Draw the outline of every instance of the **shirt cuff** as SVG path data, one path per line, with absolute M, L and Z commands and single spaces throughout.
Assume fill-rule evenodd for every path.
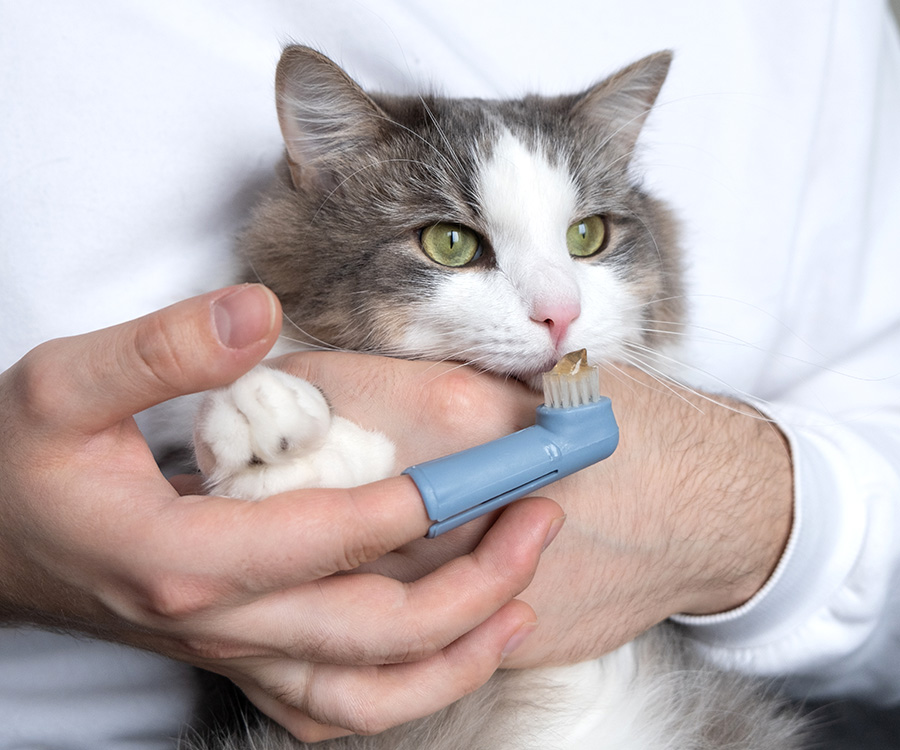
M 868 523 L 866 503 L 847 501 L 860 496 L 853 472 L 848 470 L 847 449 L 831 430 L 807 426 L 809 413 L 778 408 L 778 424 L 790 445 L 794 477 L 794 518 L 788 544 L 772 576 L 759 592 L 742 606 L 726 612 L 704 616 L 679 615 L 670 618 L 681 626 L 715 664 L 755 674 L 782 675 L 811 668 L 812 663 L 834 658 L 834 651 L 847 647 L 848 639 L 852 639 L 853 622 L 835 616 L 827 609 L 850 576 L 863 547 Z M 763 412 L 774 412 L 772 405 L 752 404 Z

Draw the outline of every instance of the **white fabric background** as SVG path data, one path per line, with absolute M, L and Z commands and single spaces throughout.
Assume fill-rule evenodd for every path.
M 496 5 L 468 0 L 438 5 L 421 0 L 261 0 L 137 0 L 82 3 L 0 0 L 0 317 L 0 366 L 6 367 L 40 341 L 110 325 L 227 282 L 229 247 L 254 193 L 281 152 L 272 99 L 272 74 L 283 41 L 307 42 L 331 55 L 364 85 L 400 92 L 430 87 L 452 95 L 499 96 L 577 90 L 652 50 L 674 48 L 676 61 L 643 139 L 646 183 L 673 203 L 684 220 L 691 311 L 685 355 L 687 377 L 699 385 L 759 399 L 791 438 L 796 466 L 798 519 L 790 554 L 769 589 L 742 611 L 691 623 L 699 641 L 720 661 L 767 674 L 794 672 L 796 689 L 813 693 L 851 691 L 865 697 L 900 699 L 900 606 L 896 586 L 900 447 L 900 305 L 895 289 L 900 273 L 900 138 L 900 50 L 884 4 L 870 0 L 708 2 L 536 2 Z M 164 747 L 183 719 L 191 691 L 180 667 L 127 649 L 30 631 L 0 631 L 0 748 Z

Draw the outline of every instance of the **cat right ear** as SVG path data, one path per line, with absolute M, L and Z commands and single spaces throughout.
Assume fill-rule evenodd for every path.
M 576 99 L 571 114 L 573 120 L 582 124 L 588 132 L 603 133 L 603 145 L 618 149 L 629 160 L 644 123 L 655 103 L 669 70 L 673 56 L 671 51 L 665 50 L 648 56 L 628 66 L 594 86 Z
M 388 118 L 378 106 L 342 69 L 328 58 L 308 47 L 294 45 L 284 49 L 276 71 L 276 100 L 279 122 L 284 140 L 292 179 L 296 189 L 333 189 L 342 179 L 342 165 L 348 152 L 378 138 Z

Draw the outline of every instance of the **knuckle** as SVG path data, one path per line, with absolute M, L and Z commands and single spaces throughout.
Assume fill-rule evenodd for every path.
M 13 389 L 20 405 L 31 418 L 41 420 L 58 413 L 67 402 L 66 392 L 68 381 L 65 367 L 57 352 L 59 341 L 50 341 L 41 344 L 24 356 L 11 371 Z
M 346 719 L 342 723 L 345 728 L 357 735 L 370 736 L 382 733 L 391 727 L 391 723 L 387 721 L 383 710 L 378 710 L 377 706 L 370 700 L 358 700 L 349 707 Z
M 463 368 L 444 373 L 440 379 L 439 387 L 429 389 L 428 394 L 429 401 L 427 413 L 441 431 L 447 434 L 462 434 L 471 429 L 471 415 L 478 412 L 483 406 L 484 389 L 480 380 L 470 370 Z
M 243 644 L 229 640 L 205 635 L 193 635 L 180 638 L 179 642 L 182 649 L 192 662 L 206 664 L 211 664 L 227 662 L 246 657 L 252 652 Z
M 432 634 L 424 632 L 421 628 L 417 627 L 404 645 L 402 653 L 399 656 L 399 661 L 405 663 L 421 661 L 431 657 L 437 653 L 442 649 L 443 645 L 435 640 Z
M 353 571 L 363 565 L 379 559 L 384 553 L 382 547 L 373 540 L 360 538 L 347 542 L 344 549 L 339 551 L 336 563 L 338 570 L 345 572 Z
M 143 587 L 142 598 L 144 603 L 143 608 L 153 619 L 179 623 L 194 619 L 209 611 L 215 605 L 216 597 L 210 589 L 192 578 L 174 574 L 161 574 Z
M 189 350 L 185 346 L 180 346 L 175 332 L 168 327 L 159 316 L 149 316 L 141 322 L 131 343 L 134 349 L 134 359 L 145 374 L 158 383 L 167 391 L 179 392 L 186 380 L 185 364 L 180 352 Z
M 350 727 L 351 731 L 358 735 L 365 736 L 372 736 L 383 732 L 390 728 L 389 724 L 383 721 L 378 720 L 374 717 L 363 715 L 357 722 Z
M 379 590 L 367 608 L 373 615 L 366 630 L 358 629 L 342 643 L 342 650 L 358 662 L 381 664 L 396 664 L 422 661 L 438 653 L 445 645 L 440 628 L 436 628 L 434 622 L 417 614 L 418 610 L 408 596 L 408 586 L 399 586 L 392 592 Z
M 476 372 L 470 368 L 458 368 L 441 374 L 432 387 L 426 389 L 423 413 L 428 415 L 428 428 L 454 442 L 446 446 L 448 450 L 457 450 L 513 432 L 533 424 L 535 404 L 533 398 L 523 399 L 522 394 L 531 392 L 520 383 L 520 389 L 510 388 L 510 383 L 488 374 Z M 473 414 L 481 415 L 481 419 L 472 421 Z
M 507 546 L 502 550 L 502 554 L 491 555 L 485 564 L 485 568 L 481 572 L 482 578 L 479 582 L 489 587 L 493 584 L 494 589 L 498 586 L 505 588 L 510 585 L 525 585 L 530 581 L 534 574 L 540 559 L 535 549 L 527 545 L 521 544 Z
M 484 686 L 492 673 L 485 674 L 473 671 L 471 674 L 462 675 L 456 685 L 458 694 L 460 698 L 475 692 Z

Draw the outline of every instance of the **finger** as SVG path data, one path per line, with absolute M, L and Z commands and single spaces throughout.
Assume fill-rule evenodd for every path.
M 399 460 L 404 463 L 424 461 L 511 433 L 533 424 L 540 397 L 522 384 L 453 363 L 398 360 L 366 354 L 323 352 L 301 352 L 276 359 L 277 366 L 320 387 L 337 413 L 350 417 L 364 427 L 381 431 L 396 439 Z M 359 378 L 359 372 L 366 372 L 366 379 Z M 397 409 L 398 402 L 406 407 Z
M 558 504 L 544 499 L 529 499 L 516 504 L 504 513 L 473 552 L 454 559 L 418 581 L 407 583 L 372 574 L 335 576 L 317 581 L 314 590 L 306 587 L 278 593 L 222 613 L 211 623 L 207 640 L 227 632 L 236 646 L 228 655 L 253 653 L 292 657 L 339 664 L 378 664 L 415 661 L 432 655 L 482 623 L 527 587 L 534 575 L 541 554 L 548 540 L 554 535 L 563 516 Z
M 345 666 L 304 664 L 285 660 L 270 664 L 264 683 L 266 690 L 254 685 L 245 687 L 248 696 L 258 707 L 300 739 L 307 741 L 318 741 L 349 732 L 366 735 L 379 733 L 393 727 L 434 713 L 482 686 L 496 670 L 506 653 L 518 646 L 536 626 L 536 618 L 530 606 L 513 600 L 482 625 L 463 636 L 432 657 L 417 662 L 360 668 Z
M 85 432 L 99 431 L 151 406 L 174 397 L 225 385 L 253 367 L 272 347 L 280 329 L 280 307 L 273 293 L 258 284 L 228 288 L 190 299 L 125 324 L 79 336 L 51 341 L 38 347 L 23 360 L 24 384 L 35 408 L 60 425 Z
M 425 370 L 436 376 L 459 366 L 445 363 L 430 363 L 413 360 L 403 360 L 353 352 L 339 352 L 317 351 L 291 353 L 275 359 L 273 363 L 294 375 L 328 390 L 330 396 L 338 402 L 348 398 L 351 402 L 364 401 L 378 389 L 390 391 L 395 387 L 404 388 L 409 386 L 394 373 L 401 371 L 406 377 Z M 367 376 L 363 378 L 358 377 L 360 372 L 365 372 Z
M 303 352 L 287 355 L 276 360 L 273 364 L 300 378 L 312 383 L 321 389 L 336 413 L 343 414 L 349 409 L 353 421 L 368 429 L 375 429 L 389 435 L 394 431 L 394 416 L 405 414 L 405 409 L 397 409 L 396 404 L 421 404 L 421 408 L 414 409 L 412 416 L 413 423 L 405 428 L 416 432 L 416 422 L 432 416 L 427 404 L 423 403 L 423 397 L 432 391 L 442 392 L 440 386 L 446 382 L 442 376 L 459 365 L 403 360 L 350 352 Z M 362 371 L 366 377 L 359 377 Z
M 425 534 L 430 522 L 412 479 L 401 476 L 357 488 L 300 490 L 255 503 L 219 497 L 185 497 L 159 505 L 152 515 L 127 516 L 109 532 L 109 544 L 97 553 L 107 556 L 99 562 L 116 567 L 118 588 L 108 592 L 109 605 L 123 617 L 164 629 L 177 627 L 211 611 L 243 605 L 272 592 L 286 590 L 353 567 Z M 119 559 L 122 548 L 130 550 L 127 560 Z

